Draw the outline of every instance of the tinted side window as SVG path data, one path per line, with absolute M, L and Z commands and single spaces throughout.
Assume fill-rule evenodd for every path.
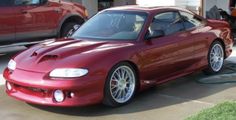
M 178 12 L 167 12 L 163 13 L 157 14 L 154 18 L 149 30 L 150 30 L 150 32 L 154 30 L 161 30 L 166 34 L 164 35 L 168 35 L 184 30 L 184 26 L 182 22 L 181 18 Z
M 12 5 L 12 0 L 0 0 L 0 5 L 1 7 L 10 6 Z
M 14 5 L 18 5 L 16 6 L 21 5 L 19 6 L 24 5 L 36 5 L 40 4 L 40 0 L 15 0 L 14 3 Z
M 202 23 L 202 21 L 198 19 L 195 18 L 194 15 L 191 14 L 186 12 L 180 12 L 181 16 L 183 17 L 184 25 L 186 29 L 190 29 L 201 25 Z

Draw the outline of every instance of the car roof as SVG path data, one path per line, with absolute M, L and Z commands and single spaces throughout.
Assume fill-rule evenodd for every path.
M 116 10 L 129 11 L 133 11 L 148 12 L 153 12 L 157 10 L 178 10 L 183 11 L 190 12 L 189 10 L 182 8 L 174 6 L 148 6 L 132 5 L 126 5 L 128 6 L 113 7 L 105 10 Z

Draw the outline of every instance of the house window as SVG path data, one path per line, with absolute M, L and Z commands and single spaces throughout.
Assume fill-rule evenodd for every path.
M 100 11 L 107 8 L 113 7 L 114 3 L 114 0 L 98 0 L 98 10 Z

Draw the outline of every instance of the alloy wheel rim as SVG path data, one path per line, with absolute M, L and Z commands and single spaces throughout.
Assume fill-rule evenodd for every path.
M 221 67 L 222 69 L 224 58 L 224 54 L 222 46 L 218 44 L 216 44 L 212 47 L 210 55 L 210 63 L 212 70 L 216 72 L 220 71 Z
M 110 84 L 110 92 L 112 97 L 116 102 L 120 103 L 124 103 L 130 100 L 130 99 L 133 95 L 135 90 L 135 76 L 133 72 L 129 67 L 125 66 L 120 66 L 114 71 L 111 77 Z

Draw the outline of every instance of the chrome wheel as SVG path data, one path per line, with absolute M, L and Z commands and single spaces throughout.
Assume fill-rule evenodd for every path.
M 213 71 L 216 72 L 220 71 L 223 65 L 224 61 L 224 51 L 221 45 L 220 44 L 216 44 L 214 45 L 213 45 L 212 49 L 211 49 L 209 58 L 210 62 L 210 65 Z
M 126 66 L 121 66 L 117 68 L 116 68 L 112 74 L 110 80 L 110 93 L 113 99 L 118 103 L 125 103 L 130 100 L 134 93 L 135 89 L 135 87 L 136 83 L 135 78 L 136 80 L 135 75 L 131 69 L 130 67 Z

